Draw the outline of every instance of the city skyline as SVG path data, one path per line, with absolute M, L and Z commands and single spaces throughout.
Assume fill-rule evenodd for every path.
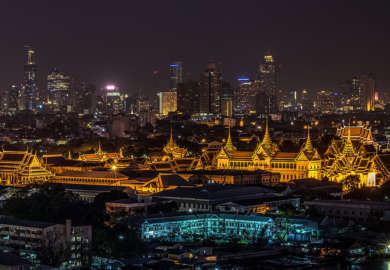
M 184 61 L 184 78 L 198 80 L 205 65 L 210 61 L 222 62 L 224 80 L 232 82 L 239 76 L 246 75 L 254 78 L 265 51 L 270 48 L 280 66 L 280 83 L 282 89 L 335 89 L 341 82 L 352 78 L 354 73 L 371 72 L 376 74 L 379 91 L 389 89 L 390 82 L 386 75 L 386 63 L 390 57 L 388 50 L 390 40 L 380 32 L 388 25 L 384 10 L 378 6 L 355 1 L 352 8 L 331 1 L 321 5 L 306 1 L 295 3 L 258 3 L 249 0 L 236 9 L 236 2 L 223 2 L 224 13 L 218 13 L 218 4 L 201 2 L 186 4 L 173 1 L 168 3 L 154 2 L 150 4 L 121 2 L 108 6 L 86 1 L 82 3 L 68 2 L 63 9 L 56 4 L 46 5 L 44 0 L 38 3 L 5 1 L 0 4 L 0 20 L 6 41 L 0 45 L 0 55 L 3 60 L 0 66 L 0 88 L 4 89 L 11 84 L 22 81 L 23 55 L 23 45 L 30 45 L 35 48 L 38 68 L 38 82 L 40 89 L 45 88 L 45 79 L 50 69 L 56 67 L 72 76 L 96 83 L 98 89 L 107 82 L 115 82 L 129 93 L 134 94 L 141 90 L 151 94 L 153 71 L 158 70 L 163 86 L 169 88 L 169 64 L 175 61 Z M 10 19 L 20 13 L 27 11 L 26 17 L 19 21 Z M 175 28 L 167 27 L 177 21 Z M 364 14 L 359 16 L 359 11 L 365 9 Z M 208 25 L 214 26 L 203 30 Z

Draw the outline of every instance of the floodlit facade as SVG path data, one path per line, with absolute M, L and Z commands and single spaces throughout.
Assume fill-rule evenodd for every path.
M 0 177 L 2 185 L 25 185 L 35 183 L 40 183 L 45 182 L 51 179 L 55 175 L 44 167 L 40 160 L 38 159 L 37 155 L 28 151 L 4 151 L 0 153 Z
M 312 144 L 309 130 L 306 141 L 299 152 L 293 153 L 281 152 L 277 144 L 272 142 L 269 132 L 267 119 L 265 135 L 262 141 L 257 146 L 254 151 L 240 151 L 232 144 L 229 128 L 229 133 L 227 141 L 224 147 L 219 152 L 216 157 L 217 165 L 217 169 L 250 170 L 263 170 L 275 173 L 279 173 L 281 182 L 285 182 L 296 179 L 310 178 L 321 179 L 321 158 L 315 147 Z
M 183 242 L 200 241 L 204 239 L 221 240 L 229 241 L 232 239 L 238 239 L 242 241 L 255 241 L 259 239 L 294 241 L 311 241 L 320 239 L 317 224 L 309 220 L 297 219 L 287 219 L 283 218 L 275 219 L 266 216 L 254 214 L 249 215 L 222 213 L 202 213 L 197 214 L 178 216 L 166 217 L 146 218 L 141 226 L 141 237 L 147 241 L 158 240 L 174 242 Z
M 177 92 L 161 92 L 157 93 L 159 105 L 159 111 L 160 115 L 167 116 L 169 112 L 173 112 L 177 111 Z
M 338 129 L 337 134 L 342 138 L 333 140 L 328 147 L 324 155 L 323 170 L 323 176 L 333 181 L 340 182 L 348 176 L 354 176 L 359 177 L 361 185 L 370 186 L 377 186 L 389 180 L 390 176 L 389 166 L 390 164 L 390 156 L 387 154 L 378 154 L 377 152 L 376 145 L 372 139 L 371 129 L 366 127 L 345 127 Z

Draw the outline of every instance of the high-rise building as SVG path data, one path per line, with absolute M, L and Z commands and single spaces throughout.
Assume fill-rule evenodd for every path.
M 118 114 L 119 113 L 124 111 L 124 103 L 123 96 L 120 91 L 119 87 L 113 84 L 107 84 L 103 90 L 104 92 L 103 98 L 104 96 L 104 101 L 106 109 L 106 113 Z
M 36 110 L 36 104 L 38 95 L 37 80 L 37 67 L 35 59 L 35 50 L 30 46 L 25 46 L 25 62 L 24 69 L 23 92 L 23 109 L 28 110 Z
M 317 93 L 317 95 L 315 103 L 315 108 L 317 112 L 326 113 L 332 113 L 335 111 L 336 107 L 336 96 L 334 92 L 327 90 L 322 90 Z
M 177 92 L 158 92 L 157 95 L 159 103 L 159 114 L 163 116 L 166 116 L 170 113 L 168 112 L 173 112 L 177 111 Z
M 217 65 L 214 63 L 209 63 L 206 67 L 204 71 L 201 75 L 200 82 L 200 113 L 219 115 L 221 112 L 221 85 L 222 75 L 217 69 Z
M 278 68 L 275 62 L 275 60 L 272 54 L 268 52 L 264 56 L 264 60 L 262 64 L 260 64 L 259 69 L 260 92 L 263 92 L 267 97 L 268 108 L 267 109 L 267 113 L 274 113 L 278 111 L 277 97 L 278 81 Z
M 364 74 L 360 75 L 359 82 L 359 91 L 360 95 L 361 109 L 364 111 L 374 111 L 375 109 L 375 97 L 376 79 L 374 74 L 370 73 L 371 74 Z
M 55 111 L 67 111 L 67 106 L 70 105 L 71 78 L 64 73 L 59 71 L 55 68 L 47 75 L 47 88 L 49 96 L 49 100 L 50 100 L 53 106 L 52 106 Z
M 183 63 L 179 61 L 177 61 L 172 63 L 171 62 L 169 69 L 170 87 L 170 91 L 177 91 L 178 84 L 182 83 L 183 81 Z
M 236 92 L 236 105 L 235 103 L 236 112 L 240 114 L 248 115 L 256 112 L 256 95 L 258 92 L 258 84 L 255 82 L 250 80 L 250 78 L 246 77 L 240 77 L 236 80 L 238 81 L 238 86 Z
M 221 101 L 221 115 L 225 117 L 231 117 L 233 116 L 234 90 L 229 83 L 225 82 L 222 82 Z
M 186 81 L 186 82 L 178 84 L 177 93 L 177 103 L 178 111 L 185 114 L 189 114 L 190 115 L 195 113 L 199 113 L 199 83 L 195 81 Z
M 74 102 L 75 111 L 85 114 L 93 114 L 96 110 L 96 86 L 93 84 L 85 82 L 81 82 L 78 86 L 77 84 L 77 89 L 73 89 L 75 90 L 74 96 L 78 98 Z
M 11 112 L 15 112 L 19 110 L 20 102 L 20 86 L 18 85 L 12 85 L 8 88 L 7 93 L 7 111 L 13 113 Z

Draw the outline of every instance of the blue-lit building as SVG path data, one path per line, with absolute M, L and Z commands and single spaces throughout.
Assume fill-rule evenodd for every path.
M 300 219 L 274 218 L 262 215 L 252 214 L 248 215 L 232 213 L 203 213 L 199 214 L 194 214 L 178 216 L 145 218 L 141 226 L 141 236 L 143 240 L 148 241 L 158 240 L 159 241 L 184 242 L 198 241 L 203 239 L 222 240 L 228 241 L 232 239 L 237 239 L 241 241 L 254 241 L 265 238 L 271 242 L 274 240 L 295 241 L 299 242 L 304 241 L 311 241 L 319 239 L 319 233 L 317 223 L 308 220 Z
M 178 84 L 183 82 L 183 63 L 179 61 L 177 61 L 172 63 L 171 62 L 169 69 L 170 88 L 170 91 L 177 91 L 178 85 Z
M 236 114 L 243 115 L 247 115 L 256 113 L 256 95 L 258 91 L 258 89 L 257 84 L 248 77 L 244 76 L 237 78 L 238 86 L 236 90 L 236 97 L 235 110 Z
M 30 46 L 25 46 L 26 60 L 24 67 L 23 97 L 23 109 L 28 110 L 35 110 L 38 95 L 37 82 L 37 66 L 35 60 L 35 50 Z

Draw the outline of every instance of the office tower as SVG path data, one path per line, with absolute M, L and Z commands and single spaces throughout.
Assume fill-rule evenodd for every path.
M 334 92 L 327 90 L 322 90 L 317 93 L 315 104 L 315 108 L 317 112 L 326 113 L 332 113 L 335 111 L 336 107 L 336 96 Z
M 273 56 L 269 52 L 264 55 L 264 59 L 263 63 L 259 67 L 259 75 L 258 73 L 260 84 L 260 92 L 263 92 L 267 96 L 267 100 L 268 104 L 267 113 L 274 113 L 278 111 L 277 97 L 278 83 L 278 69 Z
M 74 105 L 75 109 L 74 110 L 79 113 L 86 114 L 93 114 L 96 110 L 96 86 L 93 84 L 85 82 L 81 82 L 80 84 L 77 84 L 77 88 L 74 89 L 74 94 L 75 100 Z
M 233 115 L 234 92 L 234 90 L 229 83 L 225 82 L 222 82 L 221 101 L 221 115 L 225 117 L 232 117 Z
M 170 113 L 168 112 L 173 112 L 177 111 L 177 92 L 158 92 L 157 95 L 159 103 L 159 114 L 163 116 L 166 116 Z
M 214 63 L 209 63 L 206 67 L 204 71 L 201 75 L 200 82 L 200 113 L 219 115 L 221 111 L 220 110 L 220 105 L 221 85 L 222 75 L 217 69 L 217 65 Z
M 118 114 L 123 111 L 123 99 L 119 87 L 113 84 L 109 84 L 104 87 L 103 91 L 103 95 L 105 107 L 105 112 L 109 114 Z
M 195 81 L 186 81 L 186 82 L 178 84 L 177 91 L 177 107 L 178 111 L 184 114 L 189 114 L 189 115 L 197 113 L 199 113 L 199 90 L 199 83 Z
M 8 88 L 7 93 L 7 112 L 11 113 L 15 112 L 19 110 L 20 102 L 20 86 L 18 85 L 12 85 Z
M 23 104 L 23 109 L 28 110 L 35 110 L 38 93 L 37 86 L 37 67 L 35 59 L 35 50 L 30 46 L 25 46 L 25 61 L 24 70 L 23 93 L 23 99 L 22 106 Z
M 179 61 L 178 61 L 170 64 L 169 71 L 170 87 L 170 91 L 177 91 L 178 84 L 183 82 L 183 63 Z
M 374 74 L 370 73 L 371 74 L 364 74 L 360 75 L 359 82 L 359 89 L 361 106 L 361 110 L 366 111 L 374 111 L 375 109 L 375 97 L 376 79 Z
M 152 110 L 152 105 L 149 99 L 145 96 L 140 95 L 136 98 L 135 105 L 135 111 L 138 115 L 139 114 L 142 112 L 147 112 Z
M 236 80 L 238 81 L 238 86 L 236 92 L 236 105 L 235 103 L 236 112 L 240 114 L 247 115 L 251 114 L 256 113 L 256 96 L 257 92 L 259 92 L 258 86 L 255 82 L 250 80 L 250 78 L 246 77 L 240 77 Z
M 49 96 L 49 100 L 51 101 L 54 111 L 67 111 L 67 106 L 70 105 L 71 78 L 64 73 L 59 71 L 55 68 L 47 75 L 47 88 Z

